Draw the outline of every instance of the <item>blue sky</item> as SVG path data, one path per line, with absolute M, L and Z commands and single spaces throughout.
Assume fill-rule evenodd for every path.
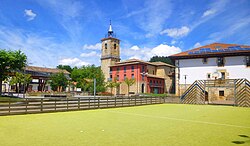
M 117 37 L 121 40 L 121 56 L 122 60 L 133 58 L 147 60 L 154 55 L 167 56 L 200 46 L 216 42 L 243 44 L 250 45 L 250 0 L 214 0 L 209 1 L 203 0 L 128 0 L 24 0 L 0 0 L 0 48 L 16 50 L 21 49 L 28 57 L 28 65 L 50 67 L 55 67 L 59 64 L 78 66 L 91 64 L 100 65 L 100 40 L 106 35 L 109 25 L 109 20 L 112 19 L 112 25 Z

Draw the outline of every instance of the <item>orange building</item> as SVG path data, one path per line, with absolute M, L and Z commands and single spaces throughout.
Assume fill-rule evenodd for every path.
M 127 86 L 124 81 L 126 78 L 131 79 L 135 79 L 136 82 L 130 88 L 130 94 L 151 93 L 159 94 L 166 93 L 174 92 L 174 71 L 175 67 L 171 65 L 161 62 L 148 62 L 136 59 L 132 59 L 124 61 L 120 61 L 120 40 L 116 38 L 113 32 L 111 24 L 110 25 L 107 37 L 106 37 L 101 40 L 102 42 L 101 68 L 105 76 L 105 81 L 115 81 L 121 82 L 120 87 L 116 88 L 115 94 L 127 94 L 128 92 Z

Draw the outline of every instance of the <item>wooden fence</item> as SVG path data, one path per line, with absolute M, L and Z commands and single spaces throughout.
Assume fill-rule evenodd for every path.
M 178 98 L 166 97 L 95 97 L 97 98 L 91 97 L 82 97 L 80 98 L 73 98 L 69 99 L 65 98 L 26 98 L 19 102 L 12 102 L 10 101 L 0 102 L 0 115 L 15 115 L 19 114 L 42 113 L 47 112 L 70 111 L 77 110 L 96 109 L 106 108 L 117 107 L 124 107 L 133 106 L 148 105 L 152 104 L 171 103 L 178 103 L 179 99 Z

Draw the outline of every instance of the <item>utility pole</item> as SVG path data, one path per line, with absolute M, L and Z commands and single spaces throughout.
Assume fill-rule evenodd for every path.
M 94 78 L 94 98 L 96 95 L 96 78 Z

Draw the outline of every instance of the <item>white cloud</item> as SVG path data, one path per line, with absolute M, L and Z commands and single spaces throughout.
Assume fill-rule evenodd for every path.
M 166 29 L 159 33 L 162 34 L 166 34 L 171 37 L 174 38 L 178 38 L 186 36 L 190 31 L 190 30 L 191 29 L 186 26 L 182 26 L 181 28 L 176 28 Z
M 213 9 L 208 9 L 210 10 L 205 11 L 202 16 L 203 17 L 204 17 L 215 14 L 217 11 Z
M 94 45 L 89 45 L 85 44 L 83 47 L 83 49 L 96 50 L 101 50 L 102 44 L 101 43 L 97 43 Z
M 135 45 L 136 46 L 133 46 L 129 49 L 136 51 L 141 49 L 139 47 Z
M 59 60 L 59 64 L 64 65 L 69 65 L 73 67 L 74 66 L 78 66 L 79 67 L 85 65 L 90 65 L 90 63 L 86 62 L 83 61 L 78 58 L 67 58 Z
M 194 46 L 194 48 L 197 48 L 202 46 L 198 41 Z
M 177 43 L 177 41 L 173 40 L 171 42 L 172 46 L 173 45 Z
M 25 9 L 24 11 L 26 18 L 27 16 L 27 21 L 29 21 L 33 20 L 36 16 L 38 14 L 36 14 L 31 10 Z
M 151 50 L 151 55 L 152 53 L 151 57 L 155 55 L 160 56 L 168 56 L 181 52 L 181 49 L 178 47 L 172 46 L 161 44 Z
M 81 53 L 81 55 L 79 56 L 84 57 L 96 57 L 94 56 L 98 57 L 101 55 L 99 54 L 95 51 L 93 51 L 89 53 Z
M 133 46 L 122 53 L 122 55 L 127 56 L 126 58 L 129 59 L 141 59 L 147 61 L 152 57 L 157 55 L 158 56 L 168 56 L 181 52 L 181 49 L 179 47 L 171 46 L 163 44 L 161 44 L 153 48 L 140 48 L 137 46 Z M 136 48 L 138 47 L 140 49 L 133 49 L 131 48 Z

